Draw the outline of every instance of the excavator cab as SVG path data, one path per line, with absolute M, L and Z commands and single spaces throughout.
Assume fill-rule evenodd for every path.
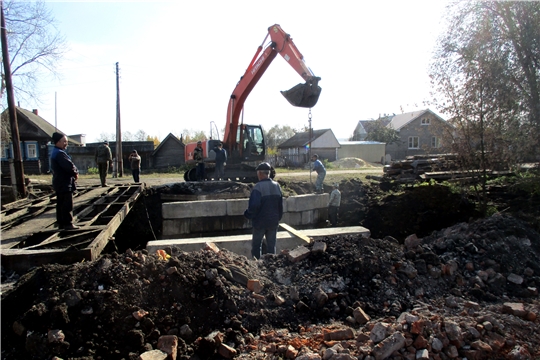
M 318 85 L 319 77 L 313 77 L 307 81 L 303 84 L 301 83 L 286 91 L 281 91 L 281 93 L 289 102 L 292 106 L 307 108 L 311 108 L 317 103 L 322 89 Z

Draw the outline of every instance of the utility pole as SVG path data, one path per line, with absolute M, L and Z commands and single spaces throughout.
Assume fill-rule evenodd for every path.
M 313 136 L 312 123 L 312 116 L 311 109 L 310 107 L 308 116 L 309 128 L 309 149 L 308 153 L 309 159 L 308 157 L 308 162 L 310 169 L 310 184 L 313 185 L 312 183 L 311 176 L 312 171 L 311 170 L 311 165 L 310 163 L 312 155 L 312 140 Z
M 116 127 L 116 166 L 118 178 L 123 176 L 123 166 L 122 153 L 121 130 L 120 102 L 119 76 L 119 64 L 117 61 L 116 66 L 116 79 L 117 101 Z
M 5 78 L 7 98 L 10 122 L 12 143 L 13 143 L 13 165 L 15 184 L 18 195 L 22 198 L 26 197 L 26 190 L 24 178 L 24 174 L 20 144 L 20 140 L 13 89 L 13 87 L 7 40 L 7 32 L 3 8 L 3 1 L 0 1 L 1 17 L 0 25 L 1 27 L 1 42 L 3 62 L 5 73 Z

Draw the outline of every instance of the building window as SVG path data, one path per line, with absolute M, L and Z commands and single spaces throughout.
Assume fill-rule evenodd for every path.
M 411 149 L 418 149 L 419 147 L 419 137 L 417 136 L 412 136 L 408 138 L 408 148 Z
M 38 157 L 37 142 L 28 142 L 30 143 L 26 143 L 26 158 L 29 159 L 37 159 Z
M 2 144 L 1 149 L 1 159 L 3 160 L 7 160 L 10 158 L 12 158 L 11 145 L 12 144 Z
M 430 125 L 430 119 L 428 118 L 422 118 L 421 121 L 421 125 Z
M 440 148 L 441 146 L 441 139 L 439 137 L 433 136 L 431 142 L 431 147 L 434 148 Z

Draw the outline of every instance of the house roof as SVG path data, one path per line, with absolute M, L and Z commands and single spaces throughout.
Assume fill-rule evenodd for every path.
M 278 148 L 288 148 L 303 147 L 309 144 L 310 140 L 309 136 L 309 132 L 300 132 L 302 133 L 297 133 L 292 137 L 287 140 L 278 146 Z M 332 129 L 323 129 L 321 130 L 312 130 L 313 137 L 312 135 L 311 141 L 313 141 Z
M 177 142 L 180 146 L 185 147 L 185 144 L 179 139 L 174 135 L 171 133 L 169 133 L 164 139 L 164 140 L 160 142 L 160 143 L 153 152 L 152 155 L 153 156 L 161 149 L 163 145 L 170 141 Z
M 22 118 L 35 126 L 46 136 L 52 139 L 52 134 L 55 132 L 59 132 L 64 133 L 56 128 L 51 124 L 41 117 L 33 112 L 23 108 L 16 106 L 17 114 L 18 119 Z M 68 136 L 68 142 L 73 145 L 82 145 L 79 141 L 73 139 Z M 3 112 L 8 114 L 8 108 Z
M 368 133 L 372 130 L 373 124 L 377 121 L 381 121 L 384 127 L 385 126 L 386 126 L 391 122 L 392 116 L 387 116 L 374 120 L 362 120 L 358 121 L 358 123 L 353 133 L 356 134 Z
M 399 130 L 406 125 L 412 121 L 418 118 L 428 112 L 438 117 L 438 116 L 428 109 L 425 109 L 421 110 L 405 113 L 398 115 L 393 116 L 391 121 L 387 126 L 395 130 Z

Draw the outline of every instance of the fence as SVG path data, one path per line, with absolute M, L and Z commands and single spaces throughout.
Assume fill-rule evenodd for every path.
M 308 154 L 299 154 L 295 155 L 285 155 L 287 156 L 279 155 L 266 155 L 265 161 L 269 163 L 274 167 L 300 168 L 304 168 L 308 162 Z

